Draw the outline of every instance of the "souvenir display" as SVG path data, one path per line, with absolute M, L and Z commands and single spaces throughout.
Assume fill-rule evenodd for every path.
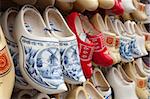
M 0 0 L 0 24 L 0 99 L 150 99 L 150 0 Z

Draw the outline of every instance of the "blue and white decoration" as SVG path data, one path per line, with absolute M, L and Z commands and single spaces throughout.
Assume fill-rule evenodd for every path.
M 79 55 L 77 41 L 76 39 L 72 39 L 74 40 L 60 41 L 59 43 L 60 47 L 61 61 L 62 67 L 64 78 L 68 80 L 69 82 L 69 80 L 76 83 L 82 83 L 78 80 L 81 80 L 81 78 L 85 78 L 84 77 L 84 75 L 81 67 Z M 50 29 L 51 32 L 63 32 L 63 30 L 59 29 L 55 24 L 53 21 L 49 20 L 49 24 L 51 28 Z M 83 82 L 84 80 L 82 79 L 82 80 Z
M 131 42 L 128 42 L 126 39 L 122 38 L 121 37 L 120 44 L 120 51 L 119 49 L 121 57 L 129 62 L 130 61 L 132 61 L 133 57 L 132 58 L 131 47 Z
M 79 84 L 79 80 L 82 78 L 84 78 L 84 75 L 81 67 L 79 55 L 77 43 L 78 42 L 74 39 L 75 40 L 66 41 L 62 41 L 60 42 L 60 46 L 61 50 L 60 48 L 61 58 L 61 62 L 63 66 L 63 73 L 65 78 L 68 79 L 73 80 L 71 81 L 78 82 Z
M 15 72 L 16 76 L 15 75 L 16 81 L 16 87 L 17 85 L 22 86 L 28 86 L 29 85 L 25 80 L 22 75 L 20 71 L 19 63 L 19 59 L 18 48 L 17 44 L 15 42 L 11 41 L 6 38 L 10 53 L 12 57 L 15 68 Z
M 109 94 L 103 97 L 106 99 L 112 99 L 112 93 Z
M 141 49 L 137 47 L 136 43 L 136 39 L 132 38 L 131 45 L 131 51 L 134 56 L 137 56 L 135 58 L 143 56 L 142 55 L 142 54 L 140 50 Z
M 64 78 L 63 80 L 62 70 L 60 62 L 60 51 L 58 45 L 59 47 L 59 42 L 49 41 L 36 40 L 27 38 L 23 36 L 22 36 L 20 40 L 22 47 L 22 48 L 24 52 L 24 56 L 23 56 L 25 61 L 24 62 L 24 66 L 23 66 L 26 73 L 30 79 L 39 85 L 44 87 L 47 88 L 56 89 L 62 84 L 64 84 Z
M 148 87 L 150 93 L 150 75 L 148 78 Z

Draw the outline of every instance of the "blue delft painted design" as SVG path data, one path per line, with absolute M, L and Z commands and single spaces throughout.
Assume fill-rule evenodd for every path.
M 150 75 L 148 78 L 148 85 L 147 83 L 148 87 L 149 93 L 150 91 Z
M 137 46 L 136 43 L 136 39 L 132 38 L 131 45 L 131 50 L 132 54 L 138 56 L 136 57 L 140 57 L 142 54 L 140 50 Z
M 131 61 L 133 59 L 131 51 L 131 42 L 128 41 L 122 38 L 121 37 L 120 44 L 120 51 L 119 49 L 121 57 L 124 59 L 128 61 Z
M 106 96 L 103 97 L 106 99 L 112 99 L 112 93 L 111 93 Z
M 63 70 L 63 74 L 65 78 L 76 82 L 79 82 L 79 80 L 82 76 L 83 79 L 84 75 L 81 67 L 80 61 L 78 49 L 77 42 L 75 38 L 74 40 L 66 41 L 60 41 L 59 44 L 61 49 L 60 50 L 61 58 L 61 62 Z M 61 30 L 55 26 L 55 24 L 51 21 L 49 21 L 49 24 L 51 28 L 50 31 L 53 32 L 53 31 L 56 32 L 62 32 L 62 30 Z
M 17 85 L 24 86 L 28 86 L 28 84 L 23 77 L 20 71 L 19 63 L 19 59 L 18 48 L 17 44 L 15 42 L 11 41 L 6 38 L 9 50 L 12 57 L 15 68 L 15 72 L 16 76 L 15 75 L 16 83 Z
M 63 31 L 56 27 L 54 22 L 50 20 L 49 19 L 50 30 L 49 28 L 50 32 L 63 32 Z
M 58 47 L 59 46 L 59 42 L 49 41 L 45 41 L 30 39 L 22 36 L 20 40 L 22 46 L 24 61 L 25 59 L 23 67 L 26 73 L 31 80 L 37 84 L 46 88 L 56 89 L 62 84 L 64 84 L 64 78 L 63 80 L 62 69 L 60 63 L 60 51 Z
M 75 39 L 71 41 L 62 41 L 60 42 L 61 50 L 60 48 L 61 58 L 61 62 L 63 66 L 63 71 L 64 77 L 66 77 L 68 79 L 78 82 L 81 77 L 82 77 L 83 79 L 84 75 L 82 71 L 80 61 L 78 49 L 77 42 Z

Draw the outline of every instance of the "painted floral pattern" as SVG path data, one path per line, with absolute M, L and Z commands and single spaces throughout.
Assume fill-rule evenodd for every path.
M 63 71 L 64 77 L 69 78 L 67 79 L 72 79 L 73 81 L 77 81 L 77 83 L 82 76 L 83 79 L 84 75 L 82 71 L 80 61 L 78 49 L 77 42 L 76 40 L 71 40 L 73 41 L 68 41 L 60 42 L 61 50 L 60 49 L 61 56 L 61 60 L 63 67 Z
M 143 55 L 142 54 L 140 50 L 137 46 L 136 43 L 136 39 L 132 39 L 131 44 L 131 50 L 132 54 L 139 56 Z
M 77 41 L 75 38 L 74 40 L 60 41 L 59 43 L 60 47 L 61 61 L 62 66 L 63 74 L 66 79 L 69 79 L 76 82 L 79 82 L 79 79 L 84 77 L 84 74 L 83 74 L 80 62 L 79 54 L 78 49 Z M 55 23 L 52 22 L 54 21 L 49 21 L 49 24 L 51 28 L 50 31 L 60 32 L 64 31 L 60 29 L 61 28 L 56 27 Z
M 121 37 L 120 46 L 120 51 L 119 49 L 120 53 L 120 54 L 122 58 L 128 60 L 126 61 L 130 61 L 134 58 L 132 58 L 131 47 L 131 42 L 129 42 L 126 40 L 122 38 Z
M 12 41 L 11 41 L 6 38 L 10 53 L 12 57 L 15 68 L 15 72 L 16 76 L 15 75 L 16 83 L 17 84 L 19 84 L 23 86 L 28 86 L 28 84 L 23 77 L 20 71 L 19 60 L 18 48 L 17 44 Z
M 112 99 L 112 93 L 109 94 L 103 97 L 106 99 Z
M 148 87 L 149 93 L 150 91 L 150 75 L 148 78 L 148 85 L 147 83 Z

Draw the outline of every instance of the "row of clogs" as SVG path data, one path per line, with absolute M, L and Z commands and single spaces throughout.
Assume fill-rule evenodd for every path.
M 132 63 L 128 63 L 121 66 L 117 66 L 118 70 L 115 68 L 114 67 L 110 69 L 110 70 L 107 75 L 107 79 L 111 87 L 113 88 L 114 92 L 115 99 L 120 99 L 120 96 L 122 99 L 148 99 L 150 97 L 149 86 L 148 87 L 149 83 L 150 76 L 149 72 L 144 71 L 143 63 L 142 62 L 140 57 L 139 59 L 138 59 Z M 119 70 L 121 72 L 121 76 L 119 72 Z M 130 89 L 130 95 L 128 92 Z M 137 97 L 138 95 L 138 98 Z
M 67 88 L 64 82 L 64 78 L 67 83 L 75 84 L 79 84 L 85 82 L 86 80 L 82 71 L 82 69 L 80 63 L 80 59 L 79 57 L 77 43 L 75 35 L 73 35 L 72 31 L 68 28 L 62 16 L 57 9 L 49 7 L 46 9 L 45 14 L 45 22 L 40 14 L 34 7 L 29 5 L 24 5 L 20 11 L 19 11 L 13 8 L 8 9 L 2 16 L 2 26 L 10 51 L 11 54 L 15 65 L 16 75 L 16 87 L 26 89 L 30 89 L 34 88 L 44 93 L 50 94 L 59 93 L 67 90 Z M 60 27 L 61 24 L 63 24 L 63 28 L 62 26 Z M 49 16 L 54 16 L 50 18 Z M 50 22 L 55 22 L 53 23 L 48 23 Z M 47 26 L 44 24 L 47 23 Z M 48 28 L 46 27 L 48 26 L 50 27 Z M 53 31 L 53 36 L 52 34 Z
M 98 7 L 99 6 L 101 8 L 106 9 L 106 13 L 107 13 L 111 14 L 110 13 L 118 15 L 122 15 L 125 19 L 131 19 L 130 15 L 137 21 L 142 21 L 149 20 L 149 18 L 146 13 L 146 12 L 148 8 L 145 8 L 145 4 L 142 3 L 137 0 L 121 0 L 123 1 L 119 0 L 83 0 L 85 1 L 81 0 L 78 0 L 73 3 L 69 3 L 58 1 L 56 1 L 56 7 L 57 7 L 63 11 L 64 12 L 68 12 L 72 11 L 72 9 L 76 11 L 83 12 L 86 10 L 91 11 L 95 11 Z
M 137 96 L 140 98 L 145 99 L 149 96 L 150 86 L 149 87 L 150 79 L 150 69 L 149 67 L 145 67 L 143 62 L 141 58 L 140 58 L 135 61 L 136 62 L 126 64 L 122 66 L 120 65 L 117 66 L 117 69 L 113 67 L 113 68 L 110 69 L 107 75 L 107 79 L 106 81 L 105 77 L 100 69 L 96 68 L 95 67 L 93 75 L 90 81 L 93 83 L 87 82 L 83 84 L 85 85 L 81 86 L 77 87 L 77 86 L 70 88 L 71 89 L 67 92 L 56 95 L 50 96 L 41 93 L 37 94 L 38 92 L 35 90 L 24 90 L 20 91 L 20 90 L 16 90 L 15 94 L 14 94 L 12 99 L 27 99 L 25 98 L 32 99 L 75 99 L 84 99 L 82 98 L 88 99 L 88 97 L 95 97 L 95 99 L 112 99 L 112 91 L 110 87 L 110 86 L 113 88 L 114 94 L 115 99 L 120 99 L 120 97 L 126 98 L 129 99 L 138 99 Z M 126 93 L 128 92 L 128 90 L 130 90 L 130 94 Z M 126 90 L 127 89 L 127 92 L 125 92 Z M 139 75 L 134 75 L 137 74 Z M 94 93 L 95 91 L 95 95 Z M 17 93 L 17 97 L 16 95 Z
M 135 0 L 133 0 L 133 2 L 137 10 L 131 13 L 125 12 L 124 13 L 122 16 L 124 19 L 125 20 L 136 20 L 137 22 L 141 22 L 141 21 L 145 23 L 150 23 L 150 15 L 149 17 L 150 13 L 149 14 L 150 10 L 150 4 L 146 4 L 139 2 L 138 2 Z
M 2 11 L 8 9 L 10 7 L 17 7 L 27 4 L 35 5 L 36 7 L 42 10 L 43 9 L 47 6 L 49 5 L 53 6 L 55 2 L 55 0 L 20 0 L 22 1 L 18 0 L 0 0 L 1 4 L 1 7 L 0 11 Z
M 71 99 L 87 99 L 91 98 L 98 99 L 120 99 L 120 97 L 123 99 L 148 99 L 148 98 L 150 95 L 150 89 L 149 85 L 150 77 L 150 68 L 146 68 L 141 58 L 138 59 L 132 63 L 117 65 L 117 68 L 114 67 L 110 69 L 107 73 L 106 78 L 101 70 L 97 68 L 94 69 L 94 72 L 92 77 L 90 80 L 90 82 L 88 81 L 84 83 L 83 82 L 83 86 L 79 85 L 81 86 L 68 85 L 69 92 L 62 93 L 55 95 L 50 96 L 41 93 L 37 94 L 38 92 L 35 90 L 23 90 L 18 93 L 16 98 L 14 99 L 24 99 L 28 97 L 28 99 Z M 128 92 L 130 89 L 130 94 L 128 94 Z M 18 91 L 14 92 L 17 93 Z M 111 88 L 112 86 L 113 90 Z M 114 93 L 114 98 L 113 96 Z
M 121 43 L 126 44 L 126 40 L 131 42 L 135 40 L 134 37 L 129 38 L 125 37 L 124 32 L 124 26 L 121 21 L 115 20 L 114 27 L 115 25 L 115 34 L 107 33 L 108 30 L 103 29 L 106 35 L 103 38 L 103 30 L 99 30 L 100 28 L 95 27 L 89 22 L 87 17 L 75 12 L 71 14 L 66 17 L 67 23 L 65 21 L 63 17 L 59 11 L 55 8 L 47 7 L 44 13 L 44 21 L 37 9 L 30 5 L 24 5 L 19 12 L 16 8 L 10 8 L 2 15 L 1 20 L 1 25 L 6 38 L 15 67 L 16 73 L 16 87 L 26 89 L 32 89 L 34 88 L 42 92 L 49 94 L 60 93 L 67 90 L 67 88 L 64 81 L 68 83 L 75 84 L 80 84 L 86 81 L 85 77 L 90 78 L 92 74 L 92 61 L 99 66 L 108 67 L 120 62 L 120 55 L 126 58 L 124 53 L 128 55 L 130 51 L 124 49 L 113 43 L 112 47 L 112 41 L 116 41 L 117 36 Z M 139 35 L 137 41 L 140 41 L 145 44 L 145 40 L 142 34 L 139 34 L 139 29 L 140 30 L 134 22 L 129 22 L 133 29 L 138 31 L 132 31 L 133 33 L 137 32 Z M 144 44 L 140 49 L 142 54 L 138 55 L 140 57 L 147 54 Z M 2 50 L 6 45 L 4 38 L 2 33 Z M 131 43 L 131 45 L 135 50 L 135 43 Z M 98 20 L 93 18 L 99 14 L 96 14 L 92 19 L 96 21 Z M 5 64 L 2 60 L 1 64 L 5 66 Z M 131 55 L 132 60 L 134 55 Z M 112 39 L 112 35 L 115 37 Z M 9 66 L 13 64 L 7 64 Z M 118 53 L 122 50 L 123 52 Z M 125 47 L 123 44 L 123 48 Z
M 137 21 L 143 21 L 147 20 L 148 21 L 150 17 L 148 17 L 146 13 L 149 13 L 149 6 L 146 6 L 146 8 L 145 8 L 145 4 L 140 2 L 137 0 L 21 0 L 23 1 L 17 0 L 11 0 L 14 2 L 19 5 L 30 4 L 34 5 L 40 10 L 44 10 L 45 8 L 46 7 L 52 5 L 50 6 L 54 6 L 54 5 L 65 13 L 68 12 L 74 11 L 84 12 L 86 10 L 90 11 L 94 11 L 99 7 L 107 10 L 105 11 L 110 14 L 111 13 L 118 15 L 122 15 L 125 20 L 130 19 L 132 19 L 132 17 Z M 10 2 L 12 1 L 7 1 L 7 0 L 4 2 L 3 0 L 2 4 L 3 2 L 3 5 L 9 6 L 7 5 L 13 6 L 17 6 L 14 4 Z
M 101 70 L 97 68 L 94 69 L 94 72 L 92 78 L 91 77 L 90 82 L 88 81 L 79 86 L 73 86 L 69 91 L 64 94 L 62 94 L 64 97 L 61 99 L 87 99 L 91 98 L 98 99 L 137 99 L 148 99 L 150 96 L 150 89 L 149 85 L 150 75 L 150 68 L 146 70 L 143 69 L 145 69 L 144 64 L 141 58 L 140 58 L 131 63 L 124 64 L 120 65 L 117 65 L 117 68 L 113 67 L 109 69 L 109 70 L 106 74 L 106 78 Z M 58 99 L 62 95 L 60 94 L 58 97 Z M 130 94 L 128 93 L 130 90 Z
M 81 38 L 85 38 L 84 35 L 87 37 L 86 40 L 89 39 L 93 43 L 96 48 L 93 54 L 93 58 L 92 61 L 97 64 L 101 66 L 104 66 L 104 64 L 108 60 L 108 56 L 112 58 L 113 60 L 113 64 L 119 63 L 122 59 L 123 62 L 126 62 L 133 61 L 133 58 L 136 58 L 144 56 L 148 54 L 146 50 L 147 47 L 148 52 L 150 49 L 148 48 L 150 39 L 146 39 L 146 48 L 145 45 L 145 37 L 149 38 L 150 36 L 148 32 L 146 32 L 146 33 L 139 28 L 135 22 L 133 22 L 129 21 L 125 22 L 125 26 L 120 20 L 116 19 L 113 23 L 112 20 L 106 14 L 105 19 L 105 23 L 103 20 L 100 14 L 95 14 L 89 21 L 87 17 L 80 14 L 76 12 L 74 12 L 72 13 L 66 17 L 68 25 L 69 25 L 72 30 L 76 35 L 78 42 L 82 44 L 83 39 Z M 103 64 L 97 62 L 98 57 L 100 57 L 96 52 L 99 52 L 97 51 L 98 47 L 98 41 L 101 40 L 99 49 L 100 48 L 105 50 L 101 50 L 101 59 L 104 59 L 102 60 L 101 60 Z M 104 51 L 105 53 L 105 55 L 102 54 Z M 106 50 L 105 47 L 109 48 Z M 98 38 L 102 38 L 101 39 L 98 40 Z M 100 35 L 104 35 L 104 37 L 102 36 Z M 107 54 L 107 58 L 106 60 L 106 56 Z M 91 20 L 91 24 L 90 22 Z
M 67 99 L 88 99 L 91 97 L 95 99 L 121 99 L 148 99 L 150 96 L 150 89 L 149 85 L 150 75 L 150 68 L 146 70 L 143 69 L 145 69 L 144 64 L 141 58 L 140 58 L 131 63 L 124 64 L 120 65 L 117 65 L 117 68 L 113 67 L 109 69 L 109 70 L 106 74 L 106 79 L 105 77 L 100 69 L 96 68 L 95 67 L 93 75 L 90 81 L 93 83 L 89 84 L 88 84 L 87 88 L 83 85 L 83 88 L 81 88 L 82 86 L 76 87 L 75 87 L 71 90 L 68 93 Z M 97 92 L 93 90 L 96 88 L 98 92 L 104 97 L 102 98 L 98 98 L 97 93 Z M 86 98 L 86 94 L 88 94 L 88 98 Z M 130 90 L 130 94 L 128 93 Z M 114 94 L 114 98 L 113 96 L 112 94 Z M 86 90 L 83 89 L 84 87 Z M 92 86 L 96 87 L 94 88 Z

